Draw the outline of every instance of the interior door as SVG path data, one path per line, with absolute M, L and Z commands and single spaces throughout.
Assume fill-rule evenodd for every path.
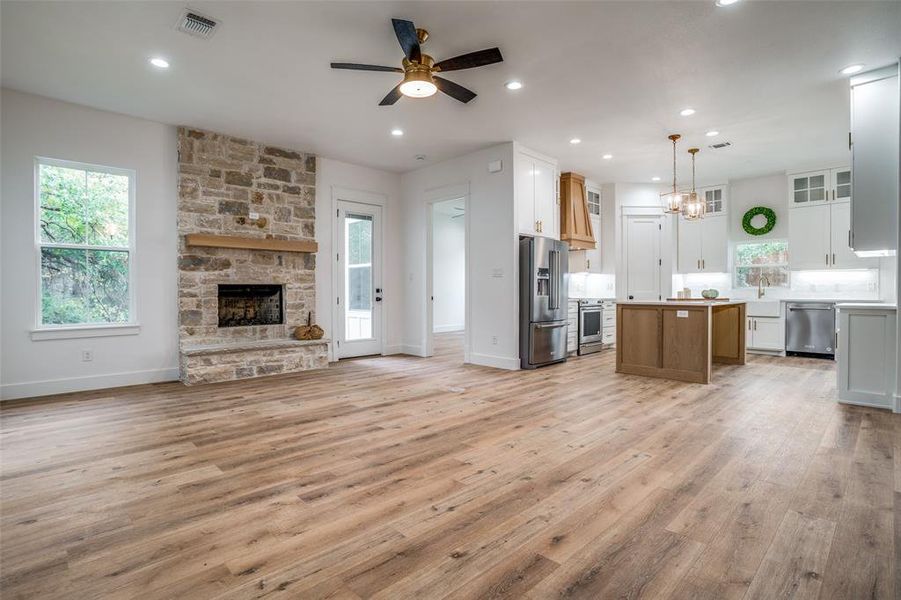
M 338 315 L 336 351 L 339 358 L 378 354 L 382 353 L 382 326 L 381 249 L 381 207 L 346 201 L 338 201 L 337 248 L 338 273 L 337 278 L 338 295 L 337 299 Z
M 677 267 L 679 273 L 695 273 L 701 271 L 702 245 L 702 222 L 697 220 L 691 221 L 680 218 L 678 222 L 678 250 Z
M 724 215 L 702 219 L 702 270 L 706 272 L 717 273 L 727 272 L 728 220 Z
M 789 260 L 792 270 L 813 269 L 828 269 L 831 262 L 830 243 L 830 206 L 822 204 L 817 206 L 809 206 L 802 208 L 794 208 L 789 211 Z
M 626 216 L 626 225 L 625 255 L 627 286 L 627 298 L 631 300 L 648 301 L 656 301 L 661 299 L 660 265 L 661 261 L 661 233 L 662 221 L 661 217 Z

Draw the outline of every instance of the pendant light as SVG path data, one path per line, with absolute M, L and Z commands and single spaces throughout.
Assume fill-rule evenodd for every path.
M 664 211 L 667 213 L 677 214 L 681 212 L 682 206 L 683 194 L 677 191 L 676 172 L 676 143 L 681 138 L 681 134 L 672 134 L 667 137 L 672 141 L 673 149 L 673 172 L 672 191 L 662 194 L 661 197 L 664 207 Z
M 696 192 L 695 181 L 695 158 L 700 149 L 691 147 L 688 151 L 692 157 L 692 183 L 691 192 L 686 195 L 682 211 L 683 217 L 687 220 L 698 220 L 704 218 L 706 211 L 706 204 Z

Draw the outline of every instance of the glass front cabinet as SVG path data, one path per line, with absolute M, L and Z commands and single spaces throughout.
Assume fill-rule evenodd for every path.
M 800 207 L 824 204 L 831 202 L 847 202 L 851 200 L 851 171 L 849 167 L 838 168 L 790 174 L 788 178 L 789 182 L 789 199 L 791 207 Z

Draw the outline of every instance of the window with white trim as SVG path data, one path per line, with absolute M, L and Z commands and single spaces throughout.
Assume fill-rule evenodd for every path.
M 789 287 L 788 243 L 784 241 L 768 241 L 736 244 L 734 254 L 734 288 L 740 288 L 757 287 L 761 277 L 765 277 L 770 287 Z
M 133 268 L 134 248 L 134 171 L 45 158 L 36 158 L 36 243 L 38 251 L 39 289 L 38 327 L 58 327 L 84 325 L 125 324 L 134 322 Z

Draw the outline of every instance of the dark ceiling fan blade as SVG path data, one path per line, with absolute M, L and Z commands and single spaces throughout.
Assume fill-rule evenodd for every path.
M 331 63 L 331 68 L 338 69 L 369 71 L 394 72 L 402 73 L 403 69 L 395 67 L 351 63 Z
M 464 103 L 467 103 L 477 96 L 477 94 L 460 85 L 448 80 L 435 76 L 433 78 L 439 90 L 452 97 Z
M 435 66 L 443 72 L 473 68 L 501 62 L 503 59 L 499 49 L 495 47 L 458 56 L 438 62 Z
M 399 84 L 391 90 L 382 100 L 379 104 L 379 106 L 387 106 L 392 105 L 398 101 L 402 95 L 400 91 L 400 84 Z
M 398 40 L 402 49 L 407 59 L 414 62 L 421 62 L 421 51 L 417 33 L 413 22 L 399 19 L 392 19 L 392 23 Z

